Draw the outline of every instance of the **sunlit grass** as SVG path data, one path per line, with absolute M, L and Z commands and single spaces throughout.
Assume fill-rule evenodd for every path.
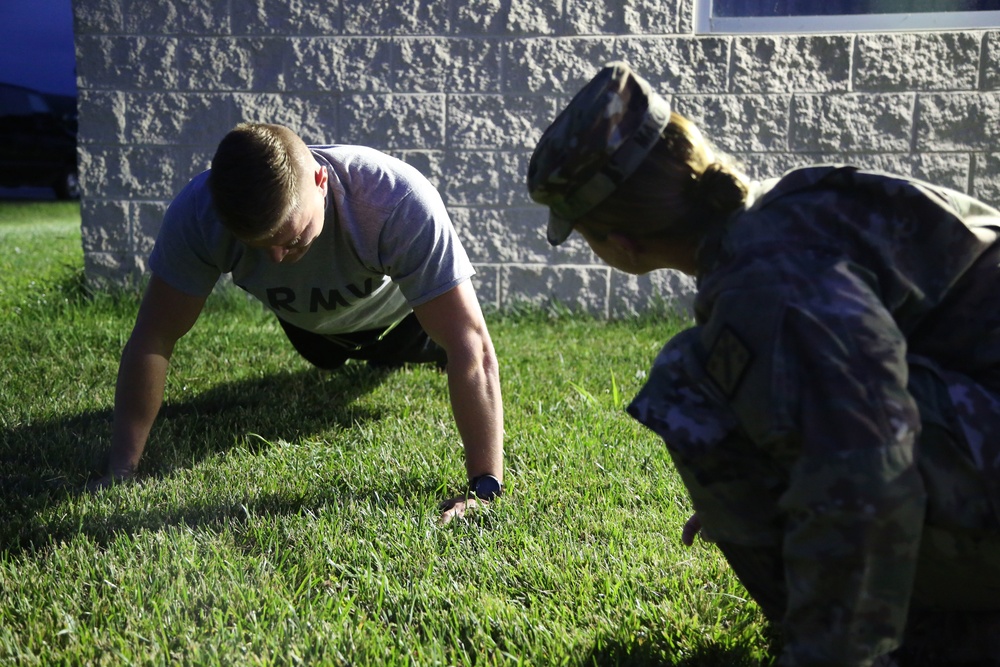
M 506 412 L 507 494 L 477 518 L 438 527 L 437 503 L 462 488 L 465 472 L 442 373 L 420 366 L 387 373 L 356 363 L 333 375 L 315 371 L 295 355 L 270 316 L 236 290 L 212 296 L 207 312 L 174 353 L 165 405 L 144 457 L 141 480 L 91 496 L 79 492 L 108 445 L 115 372 L 136 309 L 136 294 L 88 295 L 83 283 L 78 219 L 61 204 L 34 204 L 34 213 L 13 215 L 0 203 L 0 341 L 0 513 L 0 664 L 666 665 L 723 666 L 767 664 L 770 639 L 761 616 L 713 547 L 682 548 L 678 535 L 690 505 L 661 443 L 622 412 L 660 346 L 683 322 L 650 317 L 631 322 L 601 322 L 531 309 L 515 316 L 490 315 L 489 327 L 501 359 Z

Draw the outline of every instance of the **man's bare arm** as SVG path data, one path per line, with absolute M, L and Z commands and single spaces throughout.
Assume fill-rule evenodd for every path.
M 92 484 L 90 488 L 101 488 L 119 479 L 131 477 L 136 471 L 151 429 L 162 402 L 168 364 L 177 340 L 189 331 L 202 311 L 206 298 L 192 296 L 176 290 L 154 275 L 145 292 L 132 333 L 123 350 L 117 378 L 112 436 L 108 467 L 103 477 Z
M 467 473 L 470 479 L 488 474 L 503 481 L 503 410 L 497 358 L 481 310 L 471 283 L 465 282 L 446 293 L 413 309 L 423 328 L 447 353 L 448 362 L 447 367 L 450 397 L 454 417 L 465 451 Z

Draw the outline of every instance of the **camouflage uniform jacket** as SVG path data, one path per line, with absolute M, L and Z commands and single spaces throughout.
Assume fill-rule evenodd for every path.
M 672 339 L 658 357 L 646 385 L 628 411 L 664 438 L 709 536 L 715 541 L 774 548 L 784 561 L 784 665 L 864 665 L 898 645 L 906 620 L 922 537 L 934 505 L 934 523 L 996 533 L 1000 504 L 1000 407 L 995 403 L 979 437 L 972 433 L 964 459 L 939 475 L 946 488 L 939 503 L 914 451 L 922 425 L 921 410 L 908 385 L 911 364 L 918 363 L 987 388 L 983 396 L 1000 396 L 1000 212 L 967 196 L 913 180 L 844 167 L 822 166 L 799 169 L 756 187 L 746 207 L 700 247 L 695 326 Z

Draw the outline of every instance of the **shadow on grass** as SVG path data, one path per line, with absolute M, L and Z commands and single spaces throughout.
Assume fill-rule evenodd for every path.
M 243 549 L 252 554 L 266 553 L 274 547 L 275 536 L 266 529 L 259 540 L 254 529 L 256 516 L 293 516 L 303 513 L 316 514 L 335 506 L 363 506 L 375 514 L 402 503 L 407 505 L 411 498 L 423 497 L 437 490 L 437 486 L 425 480 L 411 480 L 388 493 L 370 489 L 360 490 L 346 487 L 340 480 L 316 480 L 304 494 L 292 495 L 286 492 L 258 494 L 241 502 L 194 502 L 165 508 L 153 507 L 83 517 L 67 516 L 44 522 L 33 516 L 20 522 L 20 533 L 3 537 L 5 546 L 0 551 L 12 557 L 27 551 L 36 552 L 83 534 L 92 542 L 104 547 L 120 536 L 131 536 L 144 531 L 161 531 L 165 528 L 180 526 L 215 531 L 234 528 L 243 537 L 236 539 Z M 290 543 L 280 549 L 284 554 L 294 550 Z
M 706 640 L 694 649 L 684 651 L 678 656 L 678 651 L 667 645 L 669 635 L 664 635 L 664 643 L 611 640 L 603 640 L 582 663 L 596 667 L 769 667 L 774 664 L 775 658 L 761 659 L 759 647 L 721 646 Z M 775 656 L 781 652 L 781 641 L 778 631 L 772 626 L 767 626 L 766 638 L 769 646 L 768 655 Z
M 391 371 L 352 364 L 330 375 L 313 369 L 221 384 L 189 400 L 165 403 L 157 419 L 140 469 L 143 477 L 162 475 L 232 448 L 249 432 L 261 436 L 244 440 L 256 452 L 267 448 L 271 440 L 290 440 L 337 426 L 345 428 L 381 418 L 381 413 L 356 405 L 355 400 L 380 384 Z M 112 424 L 111 410 L 101 410 L 0 429 L 0 551 L 9 554 L 63 539 L 82 531 L 92 535 L 110 535 L 115 524 L 129 531 L 164 524 L 226 522 L 249 509 L 245 507 L 189 507 L 170 513 L 144 512 L 144 517 L 123 515 L 114 518 L 76 519 L 72 525 L 42 524 L 37 514 L 82 493 L 89 478 L 100 474 L 105 465 Z M 285 500 L 261 498 L 253 504 L 261 510 L 296 511 L 310 502 L 307 498 L 294 501 L 295 507 L 281 507 Z M 338 490 L 325 487 L 326 496 Z

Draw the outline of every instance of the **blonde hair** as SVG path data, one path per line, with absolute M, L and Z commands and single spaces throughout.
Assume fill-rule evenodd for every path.
M 241 123 L 228 133 L 220 143 L 213 158 L 208 181 L 215 209 L 223 224 L 240 239 L 251 241 L 268 239 L 300 205 L 300 193 L 302 180 L 306 174 L 308 149 L 302 139 L 289 129 L 280 125 L 256 123 Z
M 704 137 L 694 123 L 677 113 L 672 113 L 669 125 L 662 131 L 660 139 L 638 169 L 616 188 L 610 196 L 591 211 L 580 218 L 579 223 L 596 232 L 620 231 L 638 236 L 672 236 L 681 237 L 701 235 L 710 226 L 744 204 L 747 198 L 749 181 L 732 158 L 716 150 Z

